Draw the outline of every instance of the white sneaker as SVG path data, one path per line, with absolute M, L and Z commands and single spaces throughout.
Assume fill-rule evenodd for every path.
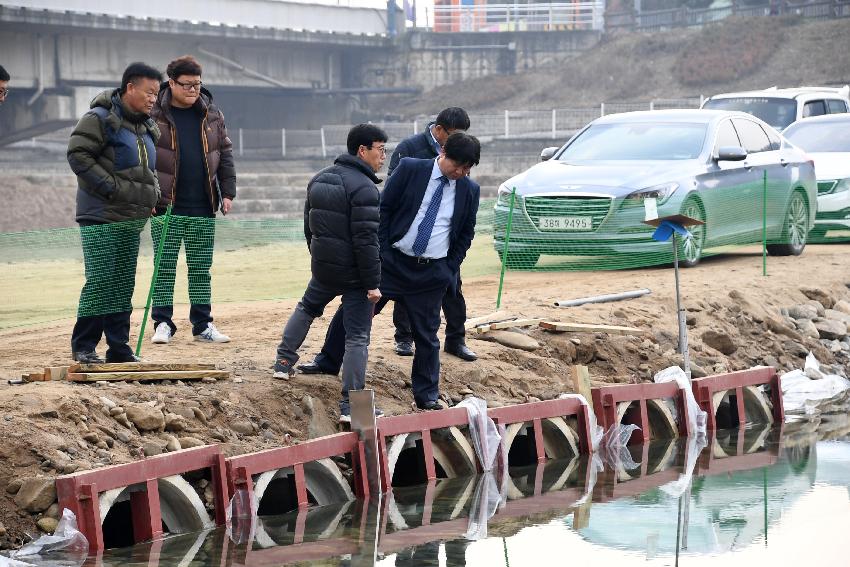
M 155 332 L 152 337 L 151 342 L 155 344 L 165 344 L 169 343 L 172 336 L 172 332 L 170 326 L 166 322 L 162 322 L 155 326 Z
M 211 343 L 225 343 L 230 342 L 230 338 L 219 331 L 213 323 L 208 323 L 207 328 L 200 334 L 194 336 L 194 340 L 197 341 Z

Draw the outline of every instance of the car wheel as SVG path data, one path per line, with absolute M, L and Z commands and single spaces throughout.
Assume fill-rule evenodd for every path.
M 705 241 L 706 224 L 688 226 L 691 237 L 680 239 L 678 248 L 679 260 L 680 266 L 688 268 L 696 266 L 699 262 L 701 258 Z M 682 208 L 681 213 L 686 216 L 692 218 L 705 222 L 705 214 L 698 199 L 692 197 L 687 199 Z
M 507 268 L 514 269 L 532 269 L 536 264 L 539 259 L 540 255 L 539 253 L 527 252 L 514 252 L 508 251 L 505 263 Z M 503 260 L 503 252 L 499 251 L 500 260 Z
M 767 244 L 767 250 L 769 254 L 777 256 L 800 255 L 805 247 L 809 231 L 809 208 L 801 192 L 795 191 L 792 195 L 785 217 L 781 243 Z

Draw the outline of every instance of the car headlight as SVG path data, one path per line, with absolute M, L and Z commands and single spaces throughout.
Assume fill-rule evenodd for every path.
M 679 187 L 678 183 L 672 182 L 652 186 L 634 191 L 625 197 L 626 204 L 642 204 L 645 199 L 650 198 L 655 198 L 660 205 L 667 200 Z
M 510 207 L 511 195 L 513 189 L 503 185 L 499 188 L 496 205 L 498 207 Z M 520 198 L 517 194 L 516 199 Z

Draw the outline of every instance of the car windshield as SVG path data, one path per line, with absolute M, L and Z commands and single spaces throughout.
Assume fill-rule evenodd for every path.
M 759 97 L 735 97 L 714 99 L 707 101 L 703 107 L 705 109 L 736 111 L 745 112 L 755 116 L 780 131 L 784 129 L 796 120 L 797 103 L 794 99 Z
M 803 121 L 792 125 L 784 134 L 787 139 L 800 148 L 808 152 L 850 152 L 850 121 L 845 121 L 830 123 L 807 123 Z
M 697 158 L 701 152 L 706 137 L 707 125 L 699 123 L 633 123 L 596 124 L 592 125 L 571 142 L 558 159 L 562 161 L 650 160 L 684 160 Z

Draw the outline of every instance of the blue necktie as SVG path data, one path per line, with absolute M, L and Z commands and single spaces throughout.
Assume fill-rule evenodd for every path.
M 432 197 L 425 214 L 418 228 L 417 235 L 413 244 L 412 249 L 414 256 L 420 256 L 425 252 L 438 214 L 442 198 L 444 186 L 450 181 L 445 175 L 438 178 L 440 182 Z

